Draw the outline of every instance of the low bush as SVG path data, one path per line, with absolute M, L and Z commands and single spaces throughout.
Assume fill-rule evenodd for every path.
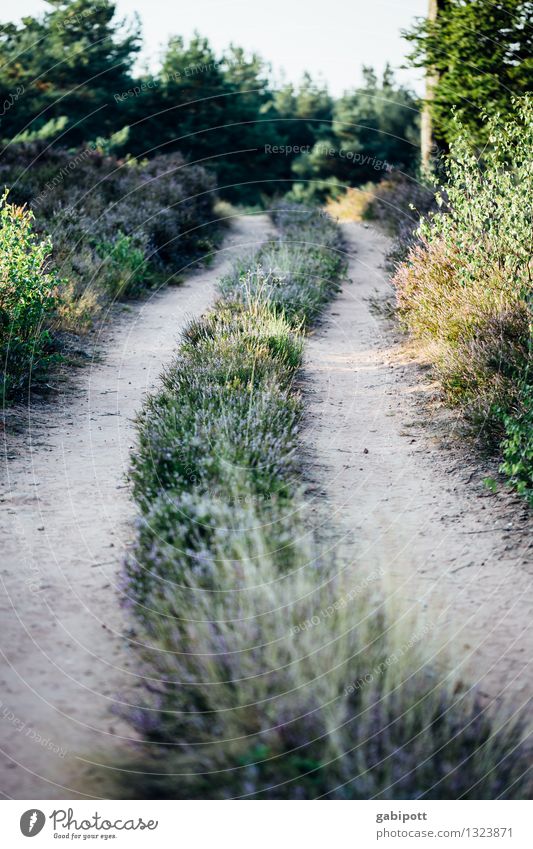
M 128 236 L 119 231 L 114 242 L 102 241 L 96 245 L 96 251 L 103 260 L 103 268 L 100 274 L 100 281 L 102 286 L 112 298 L 115 298 L 138 294 L 146 284 L 149 262 L 146 256 L 146 247 L 143 238 L 139 239 L 134 236 Z
M 369 208 L 373 201 L 376 185 L 372 183 L 368 183 L 358 188 L 352 187 L 348 188 L 340 194 L 329 198 L 326 203 L 325 208 L 328 214 L 339 221 L 361 221 L 365 219 L 369 216 Z
M 263 248 L 244 274 L 242 262 L 237 263 L 233 272 L 221 281 L 221 290 L 224 295 L 242 301 L 257 301 L 268 306 L 270 310 L 283 315 L 303 328 L 317 318 L 324 305 L 338 290 L 338 278 L 342 272 L 345 262 L 338 228 L 330 217 L 318 210 L 301 205 L 285 203 L 273 208 L 272 215 L 280 233 L 280 240 L 270 242 Z
M 374 187 L 371 199 L 364 214 L 365 219 L 378 221 L 395 240 L 389 257 L 394 264 L 405 259 L 411 247 L 419 242 L 418 229 L 422 218 L 427 217 L 438 210 L 435 189 L 424 177 L 417 178 L 401 174 L 394 174 L 382 180 Z
M 320 213 L 300 208 L 276 210 L 279 235 L 222 282 L 223 297 L 206 317 L 192 322 L 185 332 L 177 360 L 164 376 L 162 389 L 149 399 L 139 419 L 139 443 L 133 459 L 134 494 L 140 509 L 136 541 L 125 565 L 122 580 L 124 601 L 143 628 L 143 657 L 148 685 L 147 701 L 126 714 L 144 742 L 139 760 L 120 765 L 128 797 L 153 798 L 408 798 L 468 798 L 523 797 L 529 790 L 524 776 L 527 758 L 521 723 L 500 725 L 472 693 L 457 692 L 421 659 L 416 646 L 427 641 L 428 628 L 418 623 L 402 634 L 383 610 L 375 578 L 341 568 L 309 530 L 296 455 L 299 402 L 292 382 L 302 357 L 302 331 L 334 292 L 344 265 L 337 227 Z
M 13 201 L 33 209 L 37 231 L 52 237 L 53 259 L 66 283 L 61 287 L 62 303 L 59 315 L 62 328 L 79 331 L 81 323 L 90 324 L 100 306 L 111 298 L 139 294 L 141 290 L 178 274 L 183 266 L 210 247 L 216 232 L 213 224 L 214 180 L 202 167 L 188 164 L 180 154 L 160 155 L 149 161 L 116 158 L 93 145 L 76 151 L 52 147 L 41 141 L 9 144 L 3 154 L 0 166 L 0 183 L 8 187 Z
M 28 386 L 28 375 L 32 380 L 45 374 L 54 357 L 50 328 L 58 307 L 58 292 L 61 282 L 58 276 L 48 265 L 52 247 L 49 239 L 41 239 L 34 233 L 33 212 L 9 202 L 5 192 L 0 204 L 0 354 L 2 365 L 0 384 L 0 398 L 3 404 L 7 397 L 18 394 Z
M 533 389 L 531 385 L 524 384 L 512 413 L 503 414 L 503 422 L 505 429 L 505 434 L 501 445 L 503 460 L 500 471 L 508 476 L 511 485 L 533 505 Z
M 359 188 L 348 188 L 341 194 L 330 198 L 325 207 L 328 214 L 339 220 L 358 221 L 376 221 L 386 233 L 394 238 L 387 259 L 392 269 L 407 257 L 411 247 L 420 243 L 418 228 L 423 217 L 435 213 L 438 209 L 435 191 L 424 176 L 418 178 L 401 173 L 394 172 L 376 184 L 369 183 Z
M 533 145 L 533 115 L 531 101 L 527 98 L 515 103 L 515 116 L 504 125 L 496 119 L 490 120 L 490 143 L 481 162 L 465 136 L 454 143 L 447 161 L 446 210 L 425 219 L 419 231 L 419 242 L 412 247 L 407 258 L 399 267 L 395 278 L 400 314 L 411 334 L 424 346 L 450 402 L 462 405 L 469 420 L 492 442 L 498 443 L 506 431 L 504 468 L 522 490 L 529 488 L 532 432 L 526 427 L 532 380 L 531 247 L 531 165 Z
M 155 628 L 145 655 L 155 696 L 130 716 L 151 753 L 145 759 L 128 764 L 128 792 L 141 798 L 227 799 L 232 798 L 309 799 L 325 796 L 332 799 L 520 798 L 527 795 L 528 755 L 523 743 L 524 729 L 518 724 L 500 724 L 472 693 L 458 692 L 425 663 L 418 645 L 427 638 L 427 627 L 400 632 L 379 610 L 379 598 L 366 592 L 357 595 L 357 577 L 338 572 L 330 557 L 317 558 L 316 547 L 307 542 L 300 522 L 292 521 L 287 533 L 294 539 L 289 560 L 281 571 L 254 507 L 236 512 L 227 507 L 207 520 L 217 525 L 213 536 L 187 568 L 169 572 L 156 607 L 149 610 Z M 200 508 L 193 514 L 202 524 L 207 518 Z M 169 565 L 177 560 L 169 545 Z

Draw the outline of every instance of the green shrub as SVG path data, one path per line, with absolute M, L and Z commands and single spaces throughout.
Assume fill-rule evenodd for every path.
M 119 231 L 113 242 L 103 241 L 96 245 L 97 252 L 103 259 L 103 270 L 100 275 L 101 283 L 112 297 L 121 297 L 138 294 L 145 285 L 148 268 L 148 261 L 145 257 L 145 247 L 140 240 Z
M 434 186 L 429 185 L 426 177 L 417 178 L 401 174 L 393 174 L 379 182 L 372 192 L 372 198 L 369 202 L 364 217 L 370 220 L 377 220 L 394 239 L 393 245 L 389 255 L 391 265 L 400 262 L 405 259 L 411 247 L 419 242 L 418 228 L 421 219 L 438 210 Z
M 507 116 L 512 110 L 512 96 L 533 91 L 530 26 L 532 11 L 531 0 L 498 0 L 494 2 L 478 0 L 437 0 L 437 16 L 419 17 L 406 37 L 412 44 L 413 50 L 408 58 L 413 66 L 421 68 L 436 81 L 427 105 L 431 115 L 432 131 L 440 148 L 450 144 L 462 131 L 453 117 L 458 114 L 472 144 L 481 152 L 487 143 L 490 131 L 483 119 L 485 111 L 493 115 Z
M 405 262 L 400 265 L 395 278 L 400 314 L 411 333 L 424 347 L 450 401 L 463 407 L 468 417 L 491 440 L 501 440 L 505 428 L 508 434 L 505 452 L 510 451 L 517 437 L 509 439 L 514 430 L 511 421 L 522 403 L 521 398 L 528 398 L 531 381 L 531 229 L 532 225 L 531 202 L 533 135 L 533 106 L 529 97 L 515 102 L 515 115 L 504 124 L 493 118 L 489 123 L 489 145 L 481 162 L 465 136 L 453 143 L 447 163 L 446 209 L 422 222 L 419 242 L 413 246 Z M 527 450 L 520 462 L 527 465 Z M 514 462 L 508 460 L 505 467 L 510 469 Z
M 2 375 L 0 385 L 0 396 L 3 401 L 19 392 L 37 378 L 42 377 L 55 357 L 50 330 L 58 303 L 58 289 L 60 281 L 55 271 L 48 269 L 52 246 L 49 239 L 38 239 L 33 230 L 33 215 L 31 211 L 8 202 L 6 191 L 0 205 L 0 352 L 2 363 Z
M 232 272 L 221 281 L 221 292 L 228 298 L 236 299 L 246 303 L 255 300 L 269 305 L 269 309 L 281 314 L 297 326 L 305 327 L 317 318 L 324 305 L 338 290 L 337 280 L 344 270 L 345 261 L 339 229 L 330 217 L 316 209 L 306 207 L 301 204 L 284 204 L 273 208 L 273 218 L 280 231 L 280 240 L 268 242 L 253 259 L 248 258 L 248 267 L 244 274 L 242 261 L 237 262 Z
M 77 150 L 65 150 L 40 141 L 9 144 L 0 161 L 0 183 L 10 188 L 12 199 L 33 209 L 37 232 L 52 236 L 54 261 L 60 272 L 62 301 L 58 319 L 61 329 L 77 332 L 88 327 L 110 298 L 134 295 L 179 273 L 181 268 L 210 248 L 218 235 L 213 223 L 214 179 L 202 167 L 188 164 L 179 153 L 156 156 L 151 160 L 120 159 L 97 148 L 94 144 Z
M 267 557 L 278 576 L 296 569 L 303 551 L 297 531 L 305 532 L 294 504 L 270 495 L 259 497 L 243 476 L 229 484 L 215 484 L 211 490 L 192 485 L 187 489 L 167 491 L 156 497 L 139 520 L 136 543 L 129 556 L 123 579 L 123 588 L 138 617 L 159 642 L 169 645 L 178 636 L 171 620 L 182 618 L 189 604 L 194 604 L 194 591 L 213 593 L 225 592 L 222 572 L 228 588 L 233 579 L 235 592 L 239 586 L 247 584 Z M 253 571 L 248 569 L 248 560 L 256 562 Z
M 287 491 L 286 482 L 294 472 L 294 453 L 299 412 L 299 402 L 288 392 L 288 386 L 301 357 L 301 342 L 283 318 L 274 316 L 262 305 L 248 311 L 238 304 L 232 308 L 222 302 L 206 318 L 193 322 L 185 332 L 180 356 L 163 378 L 163 391 L 148 399 L 139 419 L 139 447 L 133 458 L 134 494 L 143 510 L 149 510 L 153 500 L 163 492 L 180 492 L 194 486 L 203 493 L 240 485 L 246 493 L 263 496 L 280 495 Z
M 525 496 L 533 507 L 533 386 L 524 386 L 520 401 L 520 406 L 518 410 L 504 416 L 505 436 L 502 443 L 503 462 L 500 470 L 507 475 L 511 483 L 521 495 Z

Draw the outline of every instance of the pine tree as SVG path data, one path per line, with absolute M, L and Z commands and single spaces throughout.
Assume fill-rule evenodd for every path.
M 122 22 L 115 22 L 115 4 L 109 0 L 47 0 L 50 9 L 40 18 L 26 16 L 20 26 L 10 24 L 0 25 L 0 102 L 5 102 L 16 89 L 24 91 L 12 108 L 5 110 L 0 120 L 0 136 L 10 138 L 23 131 L 37 131 L 46 124 L 61 117 L 66 117 L 66 127 L 61 136 L 61 144 L 75 145 L 84 140 L 108 134 L 120 128 L 121 116 L 112 94 L 126 90 L 132 85 L 131 66 L 139 47 L 139 26 L 136 20 L 128 30 Z
M 511 108 L 511 96 L 533 90 L 533 0 L 447 0 L 441 1 L 435 19 L 421 20 L 406 37 L 414 45 L 409 60 L 413 66 L 425 68 L 430 77 L 436 80 L 427 103 L 435 142 L 445 149 L 458 133 L 458 124 L 454 120 L 454 112 L 480 147 L 487 141 L 487 124 L 482 114 L 508 114 Z

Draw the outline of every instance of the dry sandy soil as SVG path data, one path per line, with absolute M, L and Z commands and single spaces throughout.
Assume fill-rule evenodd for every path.
M 533 607 L 530 590 L 533 568 L 529 513 L 520 500 L 501 489 L 494 495 L 482 482 L 494 469 L 483 464 L 461 434 L 460 422 L 435 404 L 436 389 L 404 341 L 375 306 L 392 292 L 384 264 L 388 240 L 368 224 L 343 224 L 349 256 L 349 281 L 327 312 L 324 322 L 307 342 L 304 378 L 307 418 L 304 440 L 312 485 L 328 506 L 327 515 L 337 521 L 341 552 L 366 574 L 374 568 L 382 569 L 388 594 L 401 602 L 390 606 L 411 609 L 419 621 L 422 613 L 434 645 L 448 648 L 458 676 L 479 684 L 481 692 L 513 708 L 531 698 L 531 673 L 528 669 L 533 651 Z
M 134 651 L 136 634 L 129 629 L 117 598 L 117 574 L 132 535 L 131 521 L 136 514 L 127 483 L 129 456 L 134 438 L 133 420 L 145 393 L 153 388 L 163 367 L 169 360 L 185 320 L 206 310 L 214 296 L 216 281 L 235 255 L 257 247 L 271 229 L 266 215 L 238 219 L 211 269 L 190 273 L 185 284 L 156 293 L 105 327 L 96 347 L 100 355 L 50 401 L 33 404 L 20 414 L 26 419 L 16 438 L 9 423 L 4 436 L 4 459 L 0 482 L 0 548 L 1 552 L 0 645 L 2 664 L 0 675 L 0 790 L 6 798 L 72 798 L 108 795 L 101 772 L 88 767 L 85 758 L 99 760 L 99 752 L 109 756 L 126 744 L 132 733 L 130 727 L 112 714 L 115 707 L 134 701 L 139 675 Z

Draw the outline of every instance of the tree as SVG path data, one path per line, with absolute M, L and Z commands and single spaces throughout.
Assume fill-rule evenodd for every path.
M 218 167 L 220 184 L 228 187 L 225 192 L 228 197 L 252 203 L 259 201 L 263 195 L 272 195 L 278 188 L 277 180 L 282 176 L 283 163 L 266 152 L 266 145 L 280 145 L 283 141 L 268 79 L 269 68 L 257 54 L 248 55 L 242 48 L 231 46 L 222 59 L 225 80 L 229 94 L 225 104 L 226 124 L 220 137 L 226 154 L 220 161 Z
M 217 128 L 227 120 L 227 107 L 226 96 L 229 92 L 220 60 L 215 54 L 207 39 L 196 32 L 188 43 L 182 36 L 173 36 L 169 39 L 160 70 L 156 75 L 145 74 L 136 80 L 133 89 L 126 93 L 119 105 L 122 111 L 124 123 L 129 124 L 131 131 L 123 152 L 130 152 L 137 156 L 151 156 L 157 153 L 180 151 L 192 161 L 201 161 L 208 166 L 217 164 Z
M 304 73 L 301 84 L 297 87 L 289 83 L 274 93 L 273 99 L 275 107 L 281 120 L 280 125 L 280 130 L 284 137 L 284 144 L 292 146 L 313 146 L 318 139 L 326 137 L 331 133 L 331 126 L 334 102 L 325 85 L 314 81 L 308 73 Z
M 75 145 L 99 135 L 106 135 L 120 128 L 120 116 L 113 100 L 113 93 L 128 89 L 132 82 L 131 67 L 139 46 L 139 26 L 136 20 L 127 31 L 122 21 L 114 22 L 115 4 L 109 0 L 47 0 L 50 9 L 41 18 L 25 17 L 21 26 L 10 24 L 0 25 L 0 102 L 5 105 L 0 121 L 0 134 L 5 138 L 10 138 L 27 129 L 35 131 L 51 121 L 66 117 L 66 128 L 61 137 L 61 144 Z M 12 108 L 5 108 L 13 92 L 19 90 L 23 92 Z
M 319 195 L 328 193 L 336 186 L 356 186 L 377 178 L 394 168 L 409 171 L 413 169 L 418 160 L 418 102 L 414 94 L 396 83 L 391 69 L 388 65 L 379 81 L 373 69 L 368 67 L 363 68 L 364 85 L 347 93 L 334 104 L 333 119 L 329 135 L 317 142 L 309 154 L 305 154 L 294 163 L 294 172 L 302 178 L 317 181 L 315 188 Z
M 427 69 L 426 74 L 426 94 L 421 116 L 421 161 L 424 171 L 428 171 L 430 167 L 432 151 L 434 142 L 431 115 L 430 101 L 433 99 L 435 87 L 438 83 L 438 77 L 434 70 Z M 438 14 L 444 5 L 444 0 L 429 0 L 428 7 L 428 22 L 435 22 Z
M 255 54 L 248 55 L 242 48 L 232 46 L 219 58 L 205 38 L 196 33 L 188 44 L 179 36 L 170 40 L 160 73 L 152 86 L 137 97 L 130 99 L 130 117 L 133 127 L 127 147 L 136 154 L 148 152 L 156 139 L 161 151 L 179 150 L 193 161 L 199 161 L 216 171 L 224 195 L 232 200 L 254 203 L 260 200 L 261 194 L 272 190 L 271 180 L 276 177 L 278 162 L 269 160 L 265 153 L 265 142 L 279 144 L 280 137 L 274 121 L 275 115 L 264 62 Z
M 406 37 L 414 45 L 409 60 L 413 66 L 425 68 L 428 75 L 437 81 L 431 88 L 431 96 L 426 102 L 435 142 L 444 149 L 457 136 L 459 124 L 454 120 L 454 112 L 458 115 L 461 124 L 480 147 L 487 142 L 487 123 L 483 121 L 483 114 L 509 114 L 512 94 L 520 95 L 533 89 L 533 30 L 530 23 L 533 16 L 533 0 L 493 0 L 489 3 L 484 0 L 446 0 L 440 3 L 436 17 L 419 21 Z

